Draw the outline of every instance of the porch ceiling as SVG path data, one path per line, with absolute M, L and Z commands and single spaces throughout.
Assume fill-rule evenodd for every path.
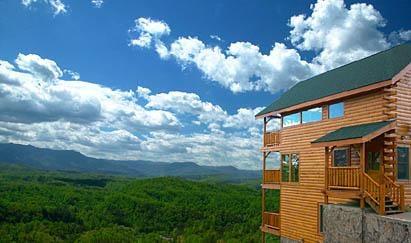
M 382 121 L 384 122 L 379 122 L 363 124 L 351 126 L 344 127 L 331 132 L 320 138 L 312 142 L 312 147 L 323 147 L 340 146 L 352 144 L 363 143 L 367 142 L 378 136 L 395 128 L 395 121 Z

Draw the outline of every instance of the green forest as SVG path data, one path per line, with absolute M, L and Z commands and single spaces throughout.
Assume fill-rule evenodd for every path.
M 48 172 L 29 169 L 15 165 L 0 164 L 0 242 L 261 242 L 259 227 L 261 222 L 261 192 L 255 182 L 241 185 L 225 184 L 211 179 L 206 181 L 194 181 L 171 177 L 142 179 L 72 172 Z M 278 206 L 278 195 L 273 192 L 268 199 L 268 205 L 275 211 Z M 275 237 L 268 240 L 276 242 Z

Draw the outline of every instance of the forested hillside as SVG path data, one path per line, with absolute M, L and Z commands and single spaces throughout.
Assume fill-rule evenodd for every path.
M 86 156 L 76 151 L 70 150 L 57 150 L 42 148 L 38 148 L 30 145 L 26 145 L 7 143 L 0 143 L 0 162 L 21 165 L 43 170 L 62 171 L 72 171 L 88 173 L 98 173 L 112 175 L 121 175 L 142 178 L 170 176 L 174 176 L 183 177 L 189 179 L 207 179 L 211 176 L 216 180 L 223 182 L 233 182 L 235 183 L 259 180 L 262 177 L 260 171 L 250 170 L 241 170 L 231 166 L 201 166 L 193 162 L 173 162 L 175 163 L 153 161 L 135 160 L 117 160 L 99 159 Z
M 151 242 L 259 242 L 261 235 L 259 231 L 261 209 L 260 190 L 242 185 L 217 184 L 191 181 L 169 177 L 139 180 L 122 177 L 105 176 L 89 174 L 35 171 L 18 166 L 0 165 L 0 242 Z M 278 206 L 277 195 L 272 195 L 270 203 L 274 209 Z

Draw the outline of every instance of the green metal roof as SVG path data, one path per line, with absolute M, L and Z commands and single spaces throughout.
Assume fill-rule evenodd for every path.
M 385 122 L 380 122 L 364 124 L 345 127 L 338 129 L 335 131 L 331 132 L 320 138 L 312 142 L 313 143 L 319 143 L 326 142 L 339 141 L 343 140 L 361 138 L 366 136 L 373 132 L 379 130 L 392 123 L 394 121 L 383 121 Z
M 406 43 L 378 53 L 357 61 L 345 65 L 313 77 L 297 84 L 287 91 L 278 99 L 261 111 L 255 116 L 260 116 L 271 112 L 276 111 L 306 102 L 311 101 L 332 95 L 366 86 L 391 79 L 411 62 L 411 43 Z

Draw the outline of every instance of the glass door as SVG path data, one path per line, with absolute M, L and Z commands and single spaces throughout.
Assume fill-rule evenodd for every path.
M 398 161 L 397 172 L 397 176 L 399 180 L 409 180 L 410 170 L 409 164 L 410 158 L 410 154 L 409 147 L 398 147 L 397 150 Z

